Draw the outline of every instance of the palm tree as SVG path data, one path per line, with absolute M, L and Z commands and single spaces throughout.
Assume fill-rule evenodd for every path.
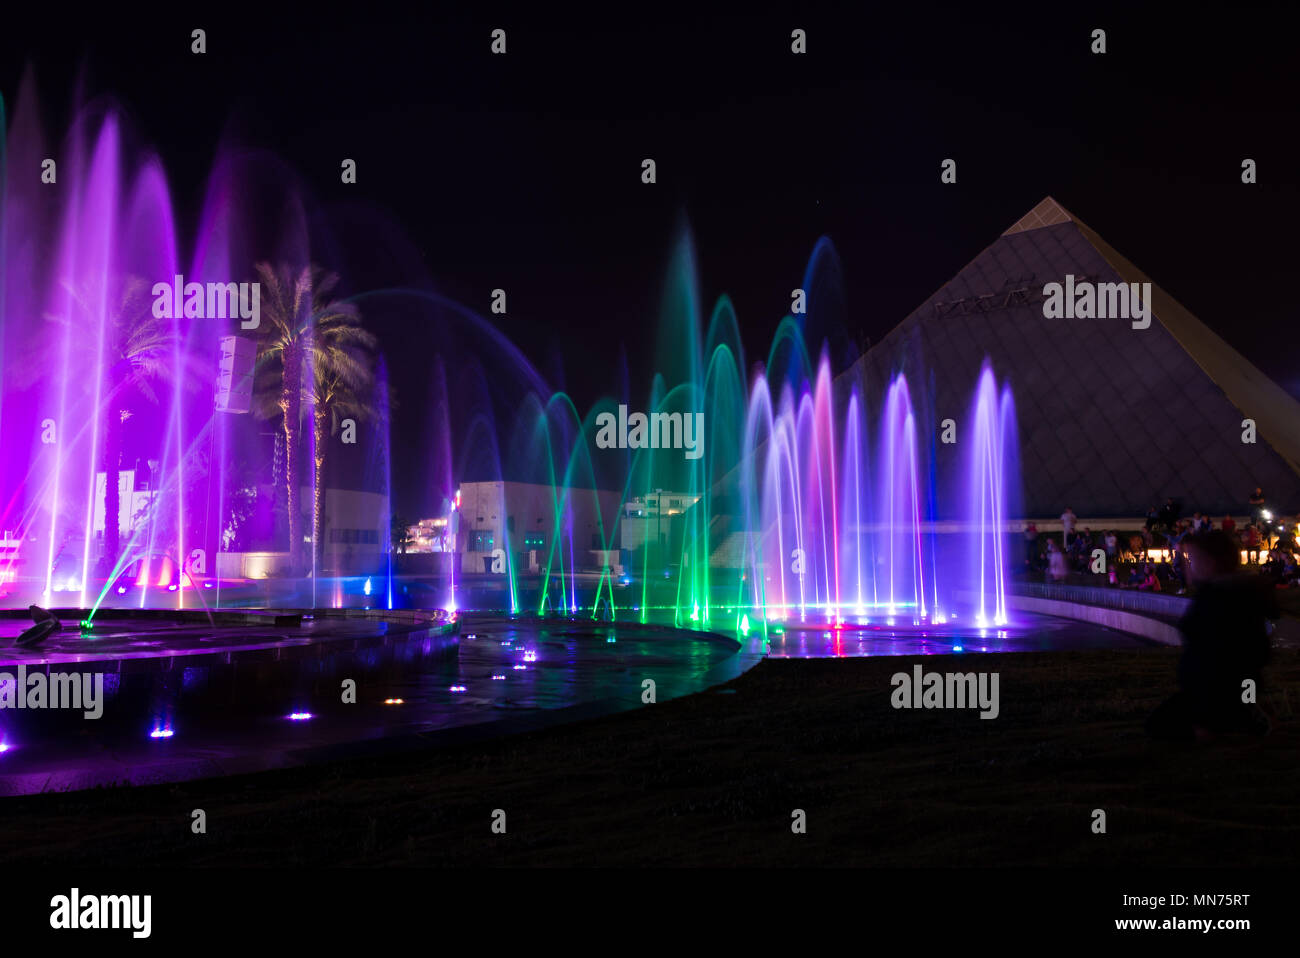
M 413 541 L 409 532 L 411 524 L 406 518 L 393 512 L 390 516 L 390 529 L 391 551 L 398 554 L 404 554 Z
M 315 381 L 316 370 L 327 370 L 347 352 L 372 345 L 374 336 L 360 327 L 360 316 L 354 305 L 331 297 L 338 277 L 315 266 L 304 267 L 295 274 L 287 264 L 274 269 L 269 263 L 260 263 L 255 267 L 261 283 L 260 308 L 262 334 L 257 365 L 262 379 L 258 409 L 266 419 L 279 415 L 282 420 L 285 444 L 290 564 L 298 568 L 302 549 L 298 454 L 303 396 L 314 394 L 314 384 L 304 381 L 309 374 Z
M 319 568 L 323 552 L 324 467 L 329 437 L 336 430 L 341 419 L 349 417 L 359 420 L 373 419 L 374 407 L 367 399 L 375 383 L 369 353 L 336 346 L 327 348 L 315 359 L 313 381 L 314 454 L 315 470 L 312 535 L 314 567 Z M 367 349 L 372 349 L 376 342 L 370 333 L 365 332 Z

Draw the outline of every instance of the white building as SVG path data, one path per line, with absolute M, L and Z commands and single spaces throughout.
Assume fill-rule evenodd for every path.
M 556 503 L 556 491 L 548 485 L 504 481 L 464 482 L 459 489 L 459 517 L 455 524 L 456 550 L 463 554 L 461 570 L 470 573 L 504 574 L 507 561 L 519 572 L 536 572 L 546 564 L 557 542 L 567 550 L 562 562 L 573 563 L 580 569 L 612 565 L 611 552 L 618 542 L 619 494 L 610 490 L 571 489 L 566 503 Z
M 625 550 L 635 550 L 641 548 L 648 542 L 658 542 L 667 547 L 679 539 L 685 513 L 700 500 L 701 495 L 660 490 L 643 496 L 634 498 L 625 503 L 620 524 L 620 547 Z

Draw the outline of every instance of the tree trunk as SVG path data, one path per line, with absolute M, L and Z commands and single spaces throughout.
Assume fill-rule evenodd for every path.
M 315 465 L 312 542 L 314 559 L 313 563 L 318 575 L 323 569 L 323 561 L 324 553 L 322 537 L 323 527 L 324 480 L 323 470 L 328 434 L 327 426 L 328 411 L 317 408 L 314 412 L 314 459 Z
M 300 559 L 302 552 L 302 532 L 301 528 L 298 451 L 299 420 L 301 400 L 301 355 L 297 346 L 284 349 L 280 407 L 283 411 L 286 452 L 286 483 L 289 535 L 288 553 L 291 573 L 297 575 L 300 571 Z

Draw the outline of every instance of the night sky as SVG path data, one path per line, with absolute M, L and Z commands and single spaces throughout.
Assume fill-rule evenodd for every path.
M 835 334 L 875 342 L 1045 195 L 1053 196 L 1279 383 L 1300 396 L 1300 371 L 1283 342 L 1295 342 L 1293 223 L 1299 218 L 1295 42 L 1275 11 L 1157 16 L 1090 5 L 1077 13 L 1002 15 L 908 7 L 909 20 L 892 13 L 815 13 L 804 3 L 738 16 L 631 6 L 574 16 L 500 6 L 467 14 L 425 7 L 285 14 L 259 9 L 251 16 L 199 5 L 144 17 L 116 10 L 76 16 L 59 7 L 6 16 L 0 39 L 0 90 L 12 104 L 25 64 L 35 68 L 47 131 L 64 130 L 79 75 L 88 96 L 111 95 L 164 160 L 183 223 L 193 224 L 217 144 L 230 139 L 274 152 L 298 173 L 326 215 L 341 223 L 383 223 L 380 233 L 344 230 L 339 268 L 348 293 L 398 284 L 428 286 L 487 315 L 491 289 L 506 288 L 510 310 L 498 323 L 549 378 L 571 390 L 581 409 L 616 389 L 619 351 L 629 354 L 635 392 L 648 381 L 659 296 L 671 246 L 683 221 L 694 231 L 704 307 L 725 291 L 735 303 L 750 360 L 764 356 L 818 236 L 830 236 L 843 262 L 850 327 Z M 404 329 L 391 318 L 372 314 L 402 407 L 393 425 L 397 442 L 413 438 L 437 330 Z M 358 160 L 358 185 L 338 181 L 342 157 Z M 508 30 L 508 55 L 490 54 L 490 31 Z M 1259 184 L 1240 184 L 1241 160 L 1258 161 Z M 958 184 L 940 184 L 940 161 L 957 159 Z M 190 30 L 207 30 L 208 54 L 190 54 Z M 807 30 L 808 55 L 790 53 L 790 30 Z M 1093 27 L 1107 30 L 1108 53 L 1088 52 Z M 657 160 L 658 184 L 640 183 L 642 158 Z

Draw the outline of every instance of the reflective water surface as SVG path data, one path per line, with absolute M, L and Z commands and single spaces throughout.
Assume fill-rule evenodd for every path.
M 573 621 L 470 617 L 461 619 L 459 636 L 435 628 L 368 622 L 305 621 L 299 626 L 217 626 L 129 620 L 97 623 L 92 635 L 81 635 L 74 624 L 32 651 L 12 647 L 12 638 L 30 622 L 0 621 L 0 695 L 15 693 L 20 674 L 28 684 L 35 673 L 102 675 L 102 717 L 91 721 L 79 710 L 0 708 L 0 794 L 178 780 L 304 763 L 382 748 L 426 745 L 444 732 L 497 734 L 569 718 L 641 707 L 646 680 L 652 680 L 657 702 L 733 678 L 760 658 L 721 636 L 662 627 Z

